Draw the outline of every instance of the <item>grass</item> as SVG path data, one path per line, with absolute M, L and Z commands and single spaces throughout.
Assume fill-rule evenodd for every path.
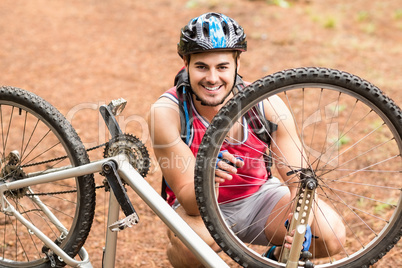
M 394 11 L 394 19 L 399 20 L 401 20 L 402 18 L 402 9 L 398 9 Z
M 365 11 L 359 11 L 357 15 L 357 21 L 360 22 L 368 21 L 370 19 L 370 15 L 369 12 Z
M 284 8 L 288 8 L 290 7 L 290 3 L 288 1 L 284 0 L 267 0 L 268 3 L 271 4 L 279 6 Z

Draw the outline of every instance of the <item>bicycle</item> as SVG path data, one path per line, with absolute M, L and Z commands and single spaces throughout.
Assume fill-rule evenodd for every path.
M 243 267 L 357 267 L 365 267 L 373 264 L 387 253 L 399 240 L 402 233 L 401 193 L 402 185 L 398 176 L 402 170 L 402 113 L 395 103 L 370 83 L 348 73 L 324 68 L 299 68 L 279 72 L 256 81 L 231 99 L 214 118 L 207 130 L 197 156 L 195 180 L 196 193 L 201 215 L 212 236 L 225 253 Z M 106 144 L 103 159 L 90 162 L 86 151 L 74 129 L 60 113 L 44 100 L 24 90 L 3 86 L 0 90 L 1 158 L 1 211 L 4 215 L 0 230 L 2 241 L 0 267 L 60 267 L 66 264 L 75 267 L 93 267 L 83 246 L 92 224 L 95 205 L 95 186 L 92 174 L 100 172 L 105 178 L 104 186 L 111 189 L 106 239 L 103 267 L 114 267 L 118 231 L 134 225 L 138 222 L 138 216 L 125 191 L 125 184 L 133 189 L 197 256 L 207 267 L 227 267 L 220 257 L 203 242 L 143 178 L 148 172 L 149 156 L 145 146 L 136 137 L 122 133 L 114 117 L 124 108 L 125 102 L 115 101 L 99 109 L 113 138 Z M 262 100 L 269 102 L 274 95 L 280 97 L 291 112 L 301 143 L 300 152 L 304 160 L 299 166 L 290 166 L 276 155 L 267 153 L 267 158 L 289 167 L 289 174 L 298 180 L 290 186 L 299 188 L 299 193 L 293 201 L 294 208 L 289 230 L 297 229 L 290 252 L 284 252 L 278 262 L 262 256 L 273 243 L 258 246 L 243 242 L 237 237 L 241 231 L 235 230 L 235 224 L 229 225 L 221 214 L 215 188 L 215 172 L 217 155 L 222 144 L 229 141 L 240 141 L 239 137 L 232 136 L 231 127 L 245 125 L 243 115 Z M 348 238 L 339 254 L 316 259 L 314 254 L 300 256 L 307 219 L 316 217 L 320 210 L 316 202 L 317 197 L 324 199 L 338 212 L 345 224 Z M 118 220 L 120 206 L 127 218 Z M 279 124 L 281 116 L 278 112 Z

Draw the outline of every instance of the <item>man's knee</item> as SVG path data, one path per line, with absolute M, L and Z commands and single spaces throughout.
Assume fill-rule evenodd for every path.
M 336 254 L 342 251 L 344 245 L 346 241 L 346 230 L 344 225 L 342 224 L 338 224 L 335 226 L 333 226 L 333 229 L 334 237 L 328 241 L 326 241 L 328 248 L 329 253 L 331 256 Z
M 169 228 L 167 234 L 170 241 L 170 245 L 168 246 L 167 253 L 169 260 L 174 267 L 203 267 L 200 262 L 195 256 L 182 242 Z M 178 207 L 176 211 L 183 219 L 197 234 L 200 238 L 214 250 L 217 252 L 221 250 L 210 235 L 202 220 L 200 216 L 190 216 L 186 214 L 183 208 Z
M 167 256 L 170 262 L 173 267 L 203 267 L 201 263 L 194 255 L 178 238 L 171 230 L 168 230 L 168 237 L 170 241 L 170 244 L 168 245 L 167 252 Z

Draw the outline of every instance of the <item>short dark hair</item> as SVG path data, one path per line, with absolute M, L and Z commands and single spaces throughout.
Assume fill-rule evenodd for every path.
M 233 50 L 232 52 L 234 53 L 232 54 L 234 59 L 237 60 L 241 53 L 241 51 L 237 50 Z M 184 55 L 183 58 L 185 60 L 188 62 L 190 62 L 190 59 L 192 54 L 187 54 L 189 55 Z M 207 53 L 205 52 L 200 52 L 203 53 Z M 192 53 L 195 54 L 199 54 L 197 53 Z M 224 51 L 223 49 L 222 51 Z

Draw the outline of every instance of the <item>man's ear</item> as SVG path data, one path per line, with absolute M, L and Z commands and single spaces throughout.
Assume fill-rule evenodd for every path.
M 187 69 L 188 69 L 189 61 L 188 62 L 188 57 L 186 56 L 183 57 L 183 62 L 186 68 Z
M 237 72 L 239 72 L 240 66 L 240 54 L 239 54 L 236 60 L 237 60 Z

